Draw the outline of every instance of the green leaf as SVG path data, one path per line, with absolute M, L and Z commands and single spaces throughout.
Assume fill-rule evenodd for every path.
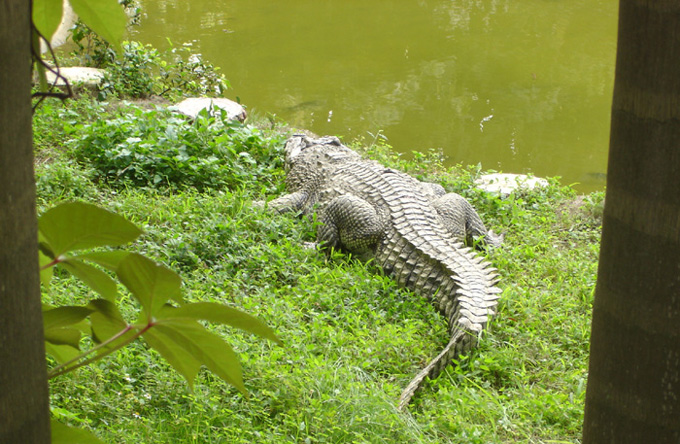
M 69 326 L 79 323 L 90 314 L 93 310 L 87 307 L 71 306 L 64 306 L 43 310 L 43 325 L 45 330 L 52 328 L 57 328 Z
M 127 17 L 123 9 L 117 0 L 70 0 L 71 5 L 75 13 L 79 16 L 80 20 L 101 37 L 116 48 L 119 48 L 127 25 Z
M 47 256 L 40 251 L 38 252 L 39 256 L 40 276 L 41 283 L 47 288 L 49 288 L 50 281 L 53 276 L 53 267 L 45 267 L 53 261 Z
M 73 258 L 93 262 L 105 268 L 115 272 L 121 261 L 127 257 L 131 253 L 121 250 L 114 250 L 110 251 L 104 251 L 85 253 L 72 256 Z
M 48 244 L 48 248 L 53 252 L 55 257 L 69 251 L 104 246 L 118 246 L 135 240 L 142 232 L 139 228 L 121 216 L 93 205 L 80 202 L 73 202 L 59 205 L 45 212 L 38 220 L 39 230 Z
M 196 320 L 204 320 L 215 323 L 224 324 L 250 332 L 280 344 L 281 342 L 272 329 L 258 319 L 242 311 L 221 304 L 206 302 L 200 302 L 183 305 L 185 306 L 177 308 L 166 307 L 163 311 L 163 316 L 170 318 L 186 318 Z
M 61 364 L 70 361 L 75 358 L 81 354 L 80 350 L 69 345 L 61 345 L 53 344 L 49 342 L 45 342 L 45 347 L 46 353 L 53 357 L 57 362 Z
M 94 267 L 79 260 L 70 257 L 60 263 L 65 269 L 88 285 L 88 286 L 108 300 L 115 301 L 117 297 L 117 286 L 115 281 L 107 274 L 101 270 Z
M 196 359 L 186 350 L 177 344 L 177 342 L 161 330 L 155 328 L 151 328 L 142 335 L 149 345 L 160 353 L 162 357 L 186 379 L 190 389 L 193 390 L 193 382 L 202 364 Z
M 120 280 L 133 294 L 141 304 L 147 317 L 154 317 L 170 298 L 182 305 L 181 286 L 181 278 L 173 271 L 139 254 L 132 253 L 120 262 L 117 273 Z
M 61 21 L 63 13 L 63 0 L 33 0 L 32 7 L 32 16 L 34 25 L 44 38 L 49 41 L 57 29 Z
M 63 424 L 53 419 L 52 419 L 50 424 L 51 430 L 51 444 L 105 444 L 91 433 L 82 429 L 74 428 Z
M 90 320 L 93 336 L 93 340 L 98 343 L 102 343 L 129 327 L 123 318 L 115 304 L 110 301 L 102 299 L 98 299 L 90 302 L 87 306 L 94 311 L 90 314 Z M 122 339 L 127 339 L 129 335 L 134 335 L 135 333 L 132 329 L 128 334 L 123 335 Z
M 247 392 L 242 379 L 241 367 L 237 357 L 230 345 L 217 335 L 208 331 L 196 321 L 172 320 L 159 321 L 154 327 L 157 332 L 165 335 L 174 342 L 175 346 L 183 349 L 197 361 L 205 366 L 219 377 L 234 386 L 243 394 L 247 396 Z
M 44 335 L 45 341 L 55 345 L 69 345 L 75 349 L 79 349 L 79 345 L 81 337 L 81 331 L 75 328 L 66 327 L 66 328 L 60 327 L 62 328 L 51 328 L 44 331 Z

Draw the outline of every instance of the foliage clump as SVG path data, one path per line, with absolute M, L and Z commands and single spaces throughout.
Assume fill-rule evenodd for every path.
M 181 189 L 191 187 L 201 190 L 226 188 L 233 189 L 243 185 L 247 181 L 257 180 L 265 187 L 271 185 L 281 164 L 281 148 L 280 139 L 266 135 L 259 129 L 228 120 L 225 112 L 218 110 L 213 113 L 203 112 L 192 122 L 177 113 L 162 109 L 146 110 L 136 108 L 109 120 L 98 120 L 83 126 L 78 137 L 72 141 L 71 146 L 76 159 L 94 168 L 96 177 L 116 188 L 134 186 L 163 188 L 168 187 Z
M 162 52 L 151 46 L 132 41 L 122 43 L 122 50 L 120 54 L 109 48 L 101 58 L 100 65 L 105 69 L 103 81 L 98 86 L 100 100 L 124 97 L 141 99 L 158 96 L 173 100 L 186 96 L 221 97 L 230 85 L 224 76 L 219 72 L 219 68 L 204 60 L 201 55 L 192 52 L 190 44 L 174 47 Z

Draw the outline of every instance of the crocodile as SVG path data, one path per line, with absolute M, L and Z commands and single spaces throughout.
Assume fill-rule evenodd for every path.
M 320 245 L 348 251 L 363 258 L 371 257 L 401 285 L 429 299 L 448 321 L 450 338 L 444 349 L 421 370 L 404 389 L 399 402 L 399 410 L 404 409 L 427 378 L 436 378 L 453 359 L 475 347 L 497 304 L 501 291 L 496 285 L 499 279 L 496 270 L 471 248 L 465 245 L 466 241 L 481 240 L 489 246 L 498 246 L 502 238 L 487 230 L 478 214 L 466 199 L 456 193 L 446 193 L 440 185 L 422 182 L 402 172 L 386 167 L 375 161 L 365 159 L 333 137 L 311 138 L 305 135 L 294 135 L 285 144 L 286 183 L 289 193 L 270 201 L 267 207 L 281 213 L 293 211 L 309 215 L 315 212 L 320 223 L 317 230 L 317 241 Z

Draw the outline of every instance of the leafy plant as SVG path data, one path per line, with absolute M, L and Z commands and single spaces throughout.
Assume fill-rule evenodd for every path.
M 181 96 L 221 97 L 229 87 L 229 83 L 220 72 L 220 68 L 204 60 L 201 54 L 191 52 L 191 43 L 186 43 L 178 47 L 172 45 L 169 49 L 162 54 L 162 59 L 158 67 L 158 85 L 156 94 L 171 99 L 175 99 Z
M 205 321 L 232 326 L 280 343 L 272 330 L 256 318 L 228 306 L 211 302 L 185 303 L 182 294 L 180 277 L 169 269 L 139 254 L 111 248 L 126 244 L 136 239 L 142 232 L 137 227 L 120 216 L 90 204 L 80 203 L 66 203 L 47 211 L 39 219 L 41 281 L 47 287 L 52 279 L 55 267 L 60 267 L 82 280 L 100 296 L 83 305 L 75 306 L 44 307 L 43 316 L 46 352 L 59 363 L 49 371 L 49 378 L 57 377 L 103 358 L 139 338 L 156 350 L 183 376 L 191 388 L 200 368 L 204 366 L 246 395 L 240 365 L 232 348 L 219 336 L 207 330 L 199 321 Z M 118 285 L 109 273 L 113 273 L 139 304 L 138 316 L 133 320 L 125 319 L 118 308 Z M 84 334 L 90 336 L 95 345 L 82 353 L 79 348 Z
M 245 179 L 256 178 L 262 180 L 263 184 L 271 183 L 276 174 L 272 172 L 280 162 L 279 138 L 265 136 L 259 129 L 229 121 L 225 112 L 208 113 L 203 111 L 193 123 L 169 111 L 158 110 L 144 111 L 136 108 L 133 113 L 109 120 L 99 120 L 83 128 L 82 136 L 71 144 L 78 159 L 93 166 L 99 178 L 114 186 L 134 185 L 156 187 L 193 187 L 200 190 L 239 187 Z M 274 161 L 273 165 L 264 161 Z
M 99 99 L 105 99 L 111 96 L 139 98 L 146 98 L 155 93 L 156 87 L 156 81 L 153 70 L 162 62 L 159 52 L 151 46 L 132 41 L 123 43 L 120 58 L 114 50 L 109 47 L 106 54 L 107 62 L 103 80 L 99 83 Z
M 219 68 L 204 60 L 201 55 L 191 51 L 191 44 L 186 44 L 176 47 L 171 44 L 168 50 L 161 52 L 152 46 L 133 41 L 123 42 L 119 50 L 103 42 L 84 54 L 94 53 L 87 57 L 86 63 L 104 68 L 104 76 L 99 85 L 99 100 L 115 97 L 136 98 L 147 98 L 154 95 L 176 100 L 181 97 L 192 96 L 221 97 L 230 85 L 224 76 L 219 72 Z
M 39 162 L 64 157 L 64 145 L 75 137 L 82 129 L 84 122 L 101 118 L 106 115 L 107 109 L 99 102 L 93 101 L 88 97 L 82 96 L 64 103 L 60 101 L 45 101 L 34 111 L 33 128 L 34 148 Z
M 83 19 L 79 19 L 69 31 L 71 35 L 71 39 L 78 48 L 72 53 L 79 58 L 85 66 L 103 67 L 109 64 L 111 60 L 115 57 L 117 42 L 107 38 L 99 29 L 93 31 L 92 24 L 88 25 L 89 22 Z M 135 0 L 119 0 L 118 2 L 122 7 L 126 20 L 123 24 L 123 28 L 127 26 L 135 26 L 139 24 L 141 17 L 141 9 Z M 122 10 L 118 6 L 117 11 Z

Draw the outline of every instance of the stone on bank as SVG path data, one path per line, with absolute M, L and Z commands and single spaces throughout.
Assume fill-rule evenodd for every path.
M 232 120 L 237 120 L 241 122 L 245 120 L 247 115 L 244 107 L 237 102 L 224 98 L 188 98 L 173 106 L 177 111 L 193 119 L 196 118 L 200 111 L 206 109 L 209 111 L 217 108 L 225 110 L 229 119 Z
M 520 174 L 497 173 L 483 175 L 475 181 L 475 185 L 482 190 L 492 193 L 497 193 L 502 197 L 506 197 L 517 190 L 532 190 L 536 188 L 547 187 L 549 184 L 546 179 Z

